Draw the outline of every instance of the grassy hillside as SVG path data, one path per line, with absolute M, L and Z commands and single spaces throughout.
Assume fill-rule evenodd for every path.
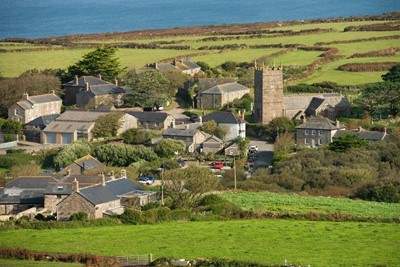
M 120 59 L 123 66 L 130 68 L 139 68 L 148 63 L 182 55 L 195 55 L 199 53 L 207 53 L 206 55 L 194 56 L 195 60 L 208 62 L 211 66 L 217 66 L 226 61 L 252 62 L 256 59 L 265 57 L 282 50 L 278 48 L 268 49 L 254 49 L 249 46 L 271 44 L 300 45 L 313 46 L 321 42 L 353 41 L 349 43 L 324 44 L 325 47 L 334 47 L 340 49 L 338 54 L 344 57 L 323 65 L 310 76 L 296 82 L 313 83 L 323 81 L 332 81 L 341 84 L 359 84 L 380 81 L 383 72 L 347 72 L 335 70 L 337 67 L 346 63 L 388 61 L 400 62 L 399 53 L 395 56 L 375 58 L 369 57 L 358 59 L 348 59 L 352 54 L 365 52 L 393 47 L 400 48 L 399 39 L 361 40 L 371 38 L 378 38 L 399 35 L 399 31 L 363 31 L 345 32 L 344 28 L 348 26 L 363 25 L 380 23 L 384 21 L 350 21 L 348 22 L 308 23 L 296 25 L 271 28 L 264 28 L 268 30 L 282 31 L 293 30 L 293 34 L 287 33 L 279 34 L 261 34 L 253 33 L 238 35 L 183 35 L 159 37 L 148 35 L 130 37 L 123 34 L 99 37 L 83 37 L 74 39 L 75 44 L 86 43 L 104 44 L 133 42 L 138 43 L 175 42 L 171 45 L 190 46 L 191 50 L 149 49 L 120 49 L 117 55 Z M 43 45 L 33 45 L 25 43 L 16 44 L 14 43 L 0 42 L 0 73 L 7 77 L 16 76 L 26 70 L 36 68 L 40 69 L 49 68 L 64 68 L 78 60 L 89 49 L 75 48 L 41 50 Z M 318 59 L 322 52 L 316 51 L 309 51 L 296 50 L 269 58 L 268 61 L 287 66 L 292 65 L 307 65 Z M 249 48 L 235 50 L 218 48 L 214 46 L 231 45 L 245 45 Z M 33 51 L 15 52 L 9 52 L 14 49 L 33 49 Z M 197 50 L 204 46 L 214 47 L 212 51 Z M 298 32 L 311 29 L 315 30 L 322 29 L 326 32 Z M 215 37 L 215 40 L 211 40 L 207 37 Z
M 340 198 L 339 198 L 304 196 L 293 194 L 281 194 L 266 192 L 241 192 L 237 193 L 231 192 L 227 192 L 220 195 L 224 198 L 247 210 L 279 212 L 285 212 L 297 214 L 302 214 L 311 212 L 327 214 L 336 213 L 349 214 L 354 216 L 380 218 L 400 218 L 400 204 L 396 203 L 389 203 L 373 202 Z
M 60 252 L 88 252 L 100 255 L 131 255 L 152 253 L 157 257 L 165 256 L 179 258 L 216 257 L 272 264 L 282 264 L 285 259 L 293 263 L 309 264 L 315 266 L 400 266 L 400 255 L 397 250 L 400 245 L 400 225 L 396 224 L 345 222 L 346 223 L 279 220 L 240 220 L 238 221 L 180 222 L 151 225 L 127 226 L 47 230 L 23 230 L 5 231 L 0 234 L 0 247 L 21 247 L 39 251 Z

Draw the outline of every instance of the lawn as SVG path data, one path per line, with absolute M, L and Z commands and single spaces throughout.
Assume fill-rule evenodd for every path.
M 0 259 L 0 266 L 7 267 L 28 267 L 35 266 L 54 267 L 75 267 L 82 266 L 84 265 L 78 264 L 66 263 L 56 262 L 36 261 L 19 260 L 5 259 Z
M 297 214 L 303 214 L 313 212 L 327 214 L 337 213 L 350 214 L 356 216 L 388 219 L 393 218 L 400 218 L 400 204 L 364 201 L 360 200 L 353 200 L 345 198 L 318 197 L 312 196 L 302 196 L 294 194 L 281 194 L 266 192 L 241 192 L 237 193 L 231 192 L 227 192 L 220 195 L 228 200 L 247 210 L 281 212 L 287 212 Z
M 282 64 L 283 65 L 295 65 L 300 66 L 307 65 L 311 63 L 318 58 L 318 56 L 323 52 L 313 51 L 306 51 L 299 50 L 295 51 L 291 51 L 273 58 L 273 61 L 278 65 Z
M 308 264 L 315 266 L 400 266 L 400 255 L 398 251 L 400 244 L 400 224 L 346 222 L 323 222 L 280 220 L 239 220 L 235 221 L 177 222 L 152 225 L 120 226 L 89 228 L 42 230 L 16 230 L 2 232 L 0 236 L 0 247 L 20 247 L 39 251 L 79 253 L 86 252 L 101 255 L 132 255 L 152 253 L 157 257 L 192 258 L 205 257 L 210 258 L 214 257 L 256 262 L 268 264 L 283 264 L 286 258 L 290 263 Z

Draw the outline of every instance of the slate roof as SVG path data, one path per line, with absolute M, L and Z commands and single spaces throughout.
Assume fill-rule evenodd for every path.
M 27 189 L 45 189 L 48 185 L 48 184 L 56 182 L 56 178 L 49 176 L 37 176 L 33 177 L 19 177 L 12 180 L 6 184 L 5 188 L 18 187 L 16 188 Z
M 74 133 L 75 131 L 82 132 L 86 132 L 93 126 L 95 122 L 78 122 L 64 121 L 60 121 L 56 120 L 49 124 L 43 131 L 45 132 L 49 132 L 70 133 Z
M 78 83 L 77 85 L 75 79 L 72 80 L 64 84 L 64 86 L 71 86 L 86 87 L 86 83 L 90 84 L 89 85 L 89 90 L 95 95 L 117 94 L 121 94 L 126 93 L 126 90 L 122 87 L 118 86 L 114 84 L 103 80 L 97 77 L 91 76 L 82 76 L 78 78 Z
M 216 122 L 218 124 L 238 124 L 241 122 L 240 121 L 232 112 L 224 111 L 218 111 L 206 115 L 202 118 L 203 122 L 212 121 L 212 120 Z
M 334 137 L 337 137 L 349 134 L 355 135 L 364 140 L 371 141 L 379 141 L 384 140 L 387 135 L 387 133 L 383 131 L 384 132 L 378 131 L 372 131 L 361 129 L 357 131 L 347 130 L 341 130 L 336 133 Z
M 136 191 L 140 191 L 142 189 L 141 186 L 128 179 L 124 178 L 109 181 L 104 185 L 100 184 L 100 185 L 93 186 L 80 189 L 79 194 L 81 195 L 94 205 L 105 203 L 119 199 L 122 195 Z
M 17 102 L 17 105 L 24 109 L 30 109 L 32 108 L 34 104 L 40 104 L 45 103 L 62 101 L 61 98 L 56 95 L 52 93 L 51 94 L 47 94 L 32 96 L 28 96 L 28 99 L 24 99 L 20 101 Z
M 231 83 L 235 82 L 235 79 L 231 78 L 200 78 L 199 80 L 198 78 L 197 84 L 199 91 L 200 92 L 201 92 L 208 89 L 212 87 L 220 84 Z
M 52 122 L 56 120 L 56 118 L 61 114 L 52 114 L 50 115 L 42 116 L 35 119 L 26 124 L 27 126 L 31 126 L 39 128 L 44 128 Z
M 171 63 L 156 63 L 156 69 L 162 72 L 173 71 L 179 70 L 181 71 L 192 70 L 200 68 L 200 66 L 198 65 L 190 59 L 178 59 Z
M 168 113 L 162 112 L 153 112 L 151 111 L 149 112 L 132 111 L 127 113 L 135 117 L 141 122 L 155 122 L 160 123 L 165 121 L 169 115 Z
M 317 109 L 324 103 L 325 99 L 317 97 L 313 97 L 309 105 L 305 111 L 306 116 L 310 116 L 314 115 Z
M 83 157 L 74 161 L 73 164 L 75 164 L 84 169 L 85 170 L 87 170 L 102 166 L 103 166 L 103 164 L 95 158 L 90 155 L 87 155 Z M 68 168 L 67 166 L 66 168 Z
M 71 110 L 67 110 L 58 117 L 56 121 L 60 121 L 79 122 L 94 122 L 100 117 L 109 114 L 109 112 L 105 112 L 87 111 Z
M 236 82 L 233 82 L 229 83 L 219 84 L 212 87 L 199 93 L 200 95 L 203 94 L 222 94 L 239 91 L 249 91 L 250 89 Z
M 188 137 L 193 137 L 199 130 L 195 128 L 184 129 L 180 128 L 166 128 L 168 129 L 164 130 L 163 135 L 165 137 L 171 136 Z
M 344 128 L 336 125 L 336 122 L 334 122 L 324 117 L 310 117 L 307 121 L 296 127 L 296 129 L 307 129 L 326 130 L 336 130 Z

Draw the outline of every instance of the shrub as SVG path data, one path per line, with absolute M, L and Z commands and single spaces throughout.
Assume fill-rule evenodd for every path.
M 122 215 L 118 216 L 122 223 L 127 224 L 134 224 L 134 225 L 142 223 L 143 219 L 142 217 L 142 213 L 140 211 L 132 209 L 125 209 L 124 213 Z
M 86 221 L 88 218 L 88 214 L 84 212 L 79 212 L 72 214 L 69 219 L 71 221 Z
M 182 141 L 170 139 L 162 139 L 154 148 L 154 150 L 160 158 L 161 157 L 170 158 L 182 153 L 185 151 L 186 145 Z
M 95 125 L 92 132 L 94 136 L 98 138 L 103 137 L 108 138 L 117 136 L 119 128 L 121 127 L 122 123 L 121 119 L 123 115 L 123 113 L 119 112 L 113 112 L 106 115 L 100 117 L 95 121 Z
M 400 202 L 400 183 L 388 183 L 386 184 L 368 184 L 359 188 L 353 196 L 359 198 L 366 200 L 382 202 L 387 202 L 396 203 Z
M 130 129 L 123 133 L 122 136 L 124 143 L 128 144 L 137 145 L 142 144 L 147 145 L 151 144 L 152 139 L 160 136 L 160 133 L 155 131 L 144 129 Z

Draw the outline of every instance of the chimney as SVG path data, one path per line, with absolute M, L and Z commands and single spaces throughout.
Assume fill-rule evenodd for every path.
M 336 124 L 335 122 L 336 127 L 340 127 L 340 123 L 339 120 L 336 120 Z
M 78 85 L 79 84 L 78 77 L 79 76 L 75 75 L 75 85 Z
M 106 184 L 106 179 L 104 173 L 101 173 L 102 177 L 102 186 L 105 186 Z
M 100 74 L 98 74 L 98 78 L 101 79 L 102 79 L 102 75 Z
M 120 174 L 121 178 L 127 178 L 127 174 L 126 169 L 121 169 Z
M 188 130 L 189 129 L 189 125 L 187 123 L 185 126 L 185 130 Z
M 72 183 L 72 189 L 74 192 L 78 192 L 80 191 L 79 184 L 79 183 L 76 178 L 75 178 L 73 182 Z
M 202 116 L 199 116 L 199 124 L 202 125 L 203 123 L 203 121 Z
M 67 172 L 66 176 L 69 177 L 71 175 L 71 171 L 72 170 L 68 169 L 65 171 Z
M 90 87 L 88 82 L 86 82 L 86 91 L 89 91 L 89 87 Z
M 155 69 L 159 70 L 158 69 L 158 62 L 155 62 Z
M 360 132 L 364 129 L 360 126 L 358 128 L 359 133 Z
M 26 100 L 30 99 L 29 98 L 29 95 L 26 91 L 23 95 L 23 99 Z
M 55 95 L 55 91 L 53 90 L 50 91 L 51 94 Z
M 384 127 L 384 132 L 385 136 L 387 133 L 387 129 L 388 128 Z
M 110 177 L 113 181 L 115 179 L 115 175 L 113 169 L 110 173 Z
M 118 80 L 119 79 L 115 78 L 115 85 L 118 86 Z

